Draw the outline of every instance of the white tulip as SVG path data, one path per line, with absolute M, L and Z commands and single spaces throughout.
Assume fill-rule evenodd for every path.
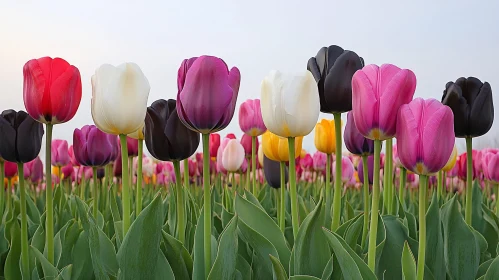
M 245 155 L 244 147 L 240 143 L 237 139 L 230 139 L 227 145 L 223 151 L 222 158 L 222 163 L 224 168 L 229 172 L 235 172 L 239 170 L 242 165 L 244 161 Z
M 144 129 L 145 123 L 143 123 L 139 129 L 132 133 L 128 134 L 128 136 L 134 139 L 140 140 L 144 140 L 145 138 L 144 133 Z
M 147 102 L 150 89 L 149 82 L 137 64 L 133 63 L 124 63 L 116 67 L 112 65 L 106 64 L 99 67 L 91 78 L 92 86 L 92 95 L 91 110 L 93 119 L 96 126 L 104 132 L 117 135 L 122 134 L 129 134 L 135 132 L 143 126 L 147 108 Z
M 261 85 L 261 110 L 264 123 L 268 130 L 277 135 L 283 137 L 295 137 L 308 135 L 314 128 L 317 122 L 320 111 L 320 102 L 318 90 L 316 82 L 313 76 L 308 70 L 294 75 L 285 75 L 278 71 L 273 70 L 266 76 Z

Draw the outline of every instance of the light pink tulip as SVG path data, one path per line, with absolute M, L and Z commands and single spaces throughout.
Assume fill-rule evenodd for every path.
M 312 160 L 313 158 L 313 167 L 314 171 L 325 171 L 326 167 L 327 156 L 326 154 L 319 151 L 316 151 L 313 155 Z
M 224 169 L 230 172 L 234 172 L 238 171 L 241 167 L 244 161 L 245 157 L 245 152 L 243 147 L 240 142 L 235 139 L 231 139 L 227 144 L 223 151 L 222 158 L 222 162 Z
M 250 136 L 254 136 L 254 137 L 262 135 L 267 129 L 263 121 L 261 112 L 260 103 L 260 99 L 249 99 L 241 104 L 239 111 L 239 124 L 242 131 L 246 134 Z
M 342 156 L 342 160 L 341 179 L 343 183 L 348 183 L 353 177 L 355 169 L 353 164 L 349 157 L 345 156 Z M 335 178 L 335 174 L 334 169 L 336 165 L 336 161 L 335 160 L 331 166 L 332 170 L 331 174 L 333 175 L 332 178 L 333 179 Z
M 70 163 L 70 157 L 68 152 L 69 150 L 68 146 L 68 142 L 66 140 L 54 139 L 56 140 L 52 140 L 51 149 L 51 164 L 54 166 L 62 167 Z

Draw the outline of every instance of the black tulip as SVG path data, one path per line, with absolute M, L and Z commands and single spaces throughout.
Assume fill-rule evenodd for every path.
M 280 162 L 271 160 L 264 155 L 263 167 L 264 171 L 265 178 L 270 187 L 277 189 L 281 188 L 280 171 Z M 288 181 L 288 168 L 286 165 L 285 170 L 285 185 Z
M 486 82 L 482 83 L 479 79 L 472 77 L 467 78 L 461 77 L 454 82 L 448 82 L 443 93 L 442 103 L 448 106 L 452 109 L 454 116 L 454 129 L 456 137 L 477 137 L 483 135 L 489 131 L 493 123 L 494 116 L 494 112 L 492 96 L 492 90 L 490 84 Z
M 351 82 L 353 74 L 364 66 L 364 60 L 353 51 L 345 50 L 338 46 L 334 45 L 321 48 L 315 57 L 310 58 L 307 65 L 307 69 L 312 73 L 317 83 L 320 97 L 320 111 L 326 113 L 340 113 L 352 110 L 352 91 Z
M 200 134 L 189 129 L 181 122 L 178 116 L 176 108 L 176 101 L 172 99 L 166 100 L 161 99 L 154 102 L 148 107 L 145 122 L 144 132 L 146 147 L 152 156 L 159 160 L 166 161 L 183 160 L 193 155 L 199 146 L 200 138 Z
M 2 158 L 8 161 L 20 163 L 25 163 L 34 160 L 39 154 L 41 147 L 42 139 L 44 132 L 42 124 L 36 121 L 24 111 L 4 110 L 0 116 L 0 154 Z

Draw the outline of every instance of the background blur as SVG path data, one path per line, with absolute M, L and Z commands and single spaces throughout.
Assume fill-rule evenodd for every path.
M 306 69 L 307 60 L 323 46 L 334 44 L 356 52 L 369 64 L 391 63 L 414 71 L 418 80 L 416 96 L 440 100 L 446 83 L 459 77 L 475 76 L 492 84 L 497 119 L 499 103 L 499 16 L 499 1 L 395 1 L 301 1 L 297 0 L 279 1 L 258 0 L 243 1 L 96 1 L 5 1 L 0 4 L 0 110 L 12 108 L 17 110 L 24 109 L 22 94 L 23 79 L 22 70 L 24 63 L 30 59 L 44 56 L 61 57 L 80 69 L 83 86 L 83 98 L 78 112 L 72 121 L 55 127 L 53 136 L 71 141 L 74 128 L 93 123 L 90 111 L 91 88 L 90 79 L 97 67 L 104 63 L 117 64 L 128 61 L 136 62 L 148 78 L 151 86 L 149 104 L 158 99 L 176 98 L 177 90 L 176 80 L 178 67 L 184 58 L 206 54 L 222 57 L 230 67 L 238 66 L 242 74 L 238 105 L 250 98 L 259 98 L 261 81 L 272 68 L 292 72 Z M 474 140 L 474 146 L 478 148 L 494 146 L 499 148 L 499 120 L 487 135 Z M 234 133 L 240 138 L 241 134 L 238 123 L 237 109 L 232 124 L 220 134 Z M 303 147 L 310 152 L 314 152 L 313 132 L 303 141 Z M 464 140 L 457 143 L 461 153 L 464 149 Z M 332 118 L 332 114 L 321 114 L 321 118 Z

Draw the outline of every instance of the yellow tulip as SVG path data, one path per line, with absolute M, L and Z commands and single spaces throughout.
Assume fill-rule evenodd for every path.
M 56 166 L 52 166 L 52 174 L 56 176 L 56 177 L 60 177 L 60 170 L 61 170 L 60 168 Z
M 317 123 L 315 128 L 315 132 L 314 143 L 318 151 L 328 154 L 333 154 L 336 150 L 336 145 L 335 140 L 336 142 L 335 127 L 334 120 L 330 120 L 322 119 L 321 122 Z M 343 122 L 340 123 L 343 125 Z
M 268 131 L 263 134 L 262 139 L 262 144 L 263 152 L 267 158 L 272 160 L 281 162 L 285 162 L 289 161 L 288 140 L 287 138 L 280 137 Z M 295 144 L 295 153 L 296 157 L 299 157 L 301 153 L 303 137 L 296 137 Z
M 457 159 L 457 149 L 455 144 L 451 155 L 448 161 L 444 167 L 441 169 L 446 172 L 449 171 L 453 169 L 456 163 Z

